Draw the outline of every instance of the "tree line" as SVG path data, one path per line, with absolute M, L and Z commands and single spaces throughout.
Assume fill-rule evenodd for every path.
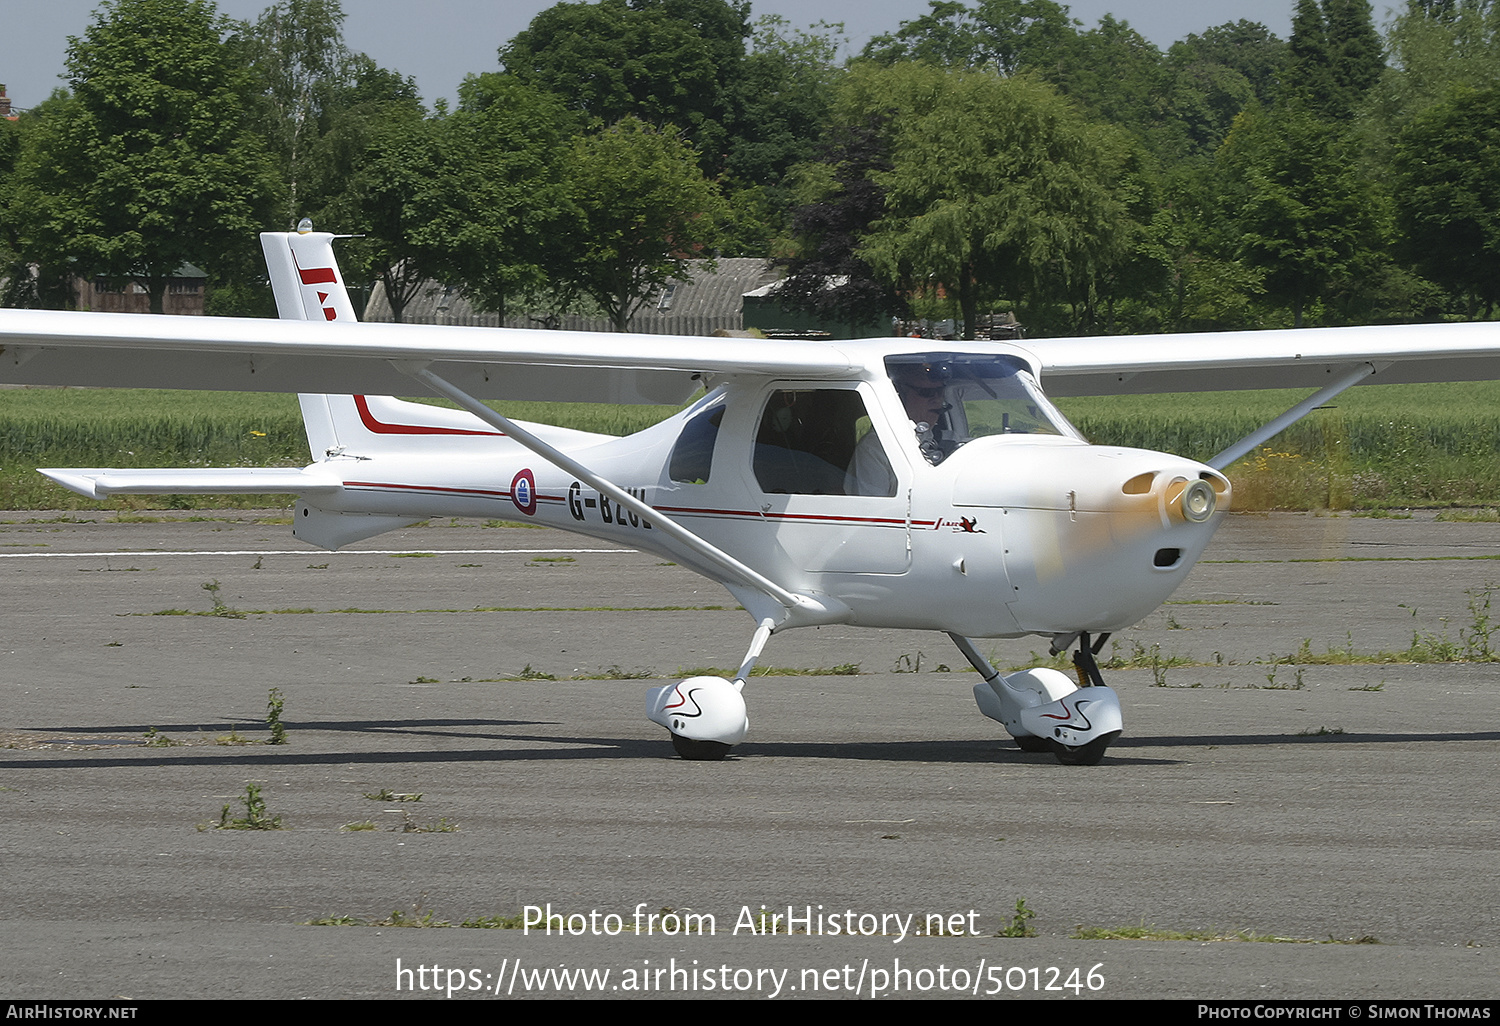
M 785 298 L 815 314 L 886 330 L 893 316 L 956 317 L 970 335 L 984 314 L 1012 311 L 1034 335 L 1188 330 L 1491 317 L 1500 274 L 1500 1 L 1415 0 L 1378 31 L 1367 0 L 1297 0 L 1289 40 L 1247 21 L 1228 22 L 1160 49 L 1112 16 L 1087 29 L 1054 0 L 941 0 L 848 57 L 841 26 L 753 16 L 748 0 L 606 0 L 557 3 L 498 49 L 502 71 L 468 76 L 454 105 L 424 106 L 412 80 L 344 46 L 339 0 L 278 0 L 252 23 L 227 22 L 208 0 L 106 0 L 68 50 L 68 86 L 14 123 L 0 122 L 0 269 L 5 305 L 68 306 L 73 276 L 140 283 L 158 311 L 167 282 L 185 262 L 208 272 L 210 313 L 271 315 L 254 234 L 311 218 L 317 227 L 354 235 L 343 256 L 350 281 L 380 281 L 394 315 L 432 283 L 461 290 L 484 310 L 597 311 L 624 331 L 634 310 L 700 256 L 766 256 L 786 267 Z

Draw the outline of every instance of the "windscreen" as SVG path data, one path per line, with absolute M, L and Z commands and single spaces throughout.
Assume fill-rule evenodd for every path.
M 887 357 L 887 370 L 910 420 L 918 425 L 919 436 L 929 430 L 935 449 L 945 456 L 974 438 L 991 435 L 1038 434 L 1061 436 L 1082 440 L 1082 436 L 1042 394 L 1024 361 L 1009 354 L 972 354 L 928 353 Z

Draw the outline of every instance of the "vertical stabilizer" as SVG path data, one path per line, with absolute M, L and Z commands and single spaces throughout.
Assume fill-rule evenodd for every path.
M 291 233 L 262 233 L 260 237 L 280 319 L 353 323 L 357 320 L 332 249 L 333 234 L 306 231 Z M 313 462 L 320 462 L 341 456 L 345 445 L 361 436 L 361 416 L 372 419 L 364 396 L 301 394 L 299 400 Z M 327 512 L 300 497 L 294 509 L 294 537 L 330 550 L 417 522 L 413 517 Z M 344 438 L 341 442 L 340 423 L 344 423 Z
M 332 397 L 321 394 L 298 394 L 300 406 L 312 459 L 317 462 L 343 449 L 331 404 L 334 399 L 343 399 L 347 401 L 348 397 Z
M 355 322 L 356 317 L 332 249 L 333 234 L 309 231 L 294 233 L 264 233 L 260 235 L 280 319 Z
M 356 318 L 332 249 L 333 234 L 307 231 L 294 233 L 262 233 L 260 237 L 280 319 L 355 322 Z M 319 394 L 303 394 L 299 398 L 312 459 L 320 460 L 341 449 L 336 420 L 330 406 L 330 397 Z

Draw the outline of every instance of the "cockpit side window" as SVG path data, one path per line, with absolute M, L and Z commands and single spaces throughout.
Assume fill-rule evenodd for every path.
M 702 412 L 688 420 L 673 449 L 669 463 L 669 477 L 675 482 L 693 484 L 706 484 L 710 477 L 714 450 L 720 426 L 726 407 L 721 403 L 713 408 Z
M 790 389 L 773 391 L 764 409 L 756 439 L 753 462 L 754 473 L 762 490 L 771 494 L 807 494 L 830 495 L 861 494 L 895 495 L 894 482 L 877 435 L 872 431 L 862 397 L 853 389 Z M 853 469 L 860 451 L 873 447 L 888 471 L 889 489 L 883 480 L 876 491 L 868 490 L 853 480 Z

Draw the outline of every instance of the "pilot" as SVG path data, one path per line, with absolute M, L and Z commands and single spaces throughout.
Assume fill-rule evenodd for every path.
M 939 438 L 950 406 L 946 398 L 947 376 L 944 366 L 930 363 L 897 364 L 892 373 L 893 383 L 917 438 L 919 448 L 929 463 L 936 465 L 953 449 Z M 891 496 L 895 494 L 896 478 L 883 447 L 872 428 L 858 443 L 846 475 L 845 494 Z

